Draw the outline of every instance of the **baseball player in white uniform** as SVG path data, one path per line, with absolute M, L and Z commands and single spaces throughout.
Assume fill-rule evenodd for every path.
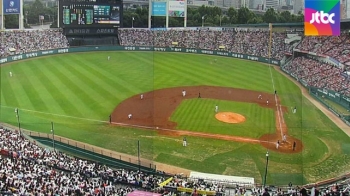
M 186 95 L 186 91 L 184 89 L 182 92 L 182 96 L 185 97 Z
M 187 145 L 187 140 L 185 136 L 183 139 L 183 146 L 186 147 Z
M 215 111 L 217 114 L 218 110 L 218 105 L 216 105 L 215 107 Z
M 287 139 L 286 134 L 284 134 L 283 137 L 283 142 L 286 143 Z
M 107 57 L 108 61 L 110 60 L 110 56 Z
M 9 72 L 10 77 L 14 76 L 13 75 L 12 72 Z
M 132 118 L 132 114 L 129 114 L 128 117 L 128 119 L 131 119 Z
M 144 95 L 142 93 L 140 96 L 141 101 L 144 97 Z

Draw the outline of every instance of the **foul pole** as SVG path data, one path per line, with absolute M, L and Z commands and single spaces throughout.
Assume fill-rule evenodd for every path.
M 0 9 L 1 21 L 0 20 L 1 23 L 0 29 L 1 28 L 0 30 L 2 30 L 0 31 L 4 30 L 4 19 L 3 4 L 3 0 L 0 0 L 0 7 L 1 11 Z
M 272 23 L 269 23 L 269 45 L 268 54 L 269 60 L 269 64 L 271 64 L 271 56 L 272 42 Z

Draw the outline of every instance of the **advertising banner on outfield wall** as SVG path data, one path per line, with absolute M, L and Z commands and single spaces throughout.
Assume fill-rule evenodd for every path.
M 4 15 L 9 14 L 20 14 L 20 5 L 21 1 L 19 0 L 3 0 L 3 11 Z
M 182 0 L 177 0 L 179 1 L 169 1 L 169 6 L 168 11 L 169 17 L 185 17 L 186 2 Z
M 166 10 L 167 2 L 152 2 L 152 16 L 166 16 Z

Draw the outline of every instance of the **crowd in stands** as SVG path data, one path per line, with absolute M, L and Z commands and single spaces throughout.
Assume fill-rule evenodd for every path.
M 160 173 L 147 173 L 136 170 L 116 169 L 94 162 L 72 157 L 58 151 L 54 151 L 41 147 L 15 132 L 0 127 L 0 148 L 1 152 L 0 169 L 0 195 L 8 193 L 15 193 L 18 195 L 81 195 L 113 195 L 124 196 L 128 193 L 137 189 L 146 190 L 158 190 L 164 193 L 164 190 L 155 189 L 160 183 L 165 181 L 169 177 Z M 187 180 L 174 176 L 172 181 L 166 186 L 172 188 L 183 187 L 210 191 L 225 192 L 225 187 L 215 183 L 208 183 L 203 181 Z
M 159 30 L 154 31 L 147 29 L 119 29 L 119 34 L 120 44 L 124 46 L 136 46 L 134 45 L 143 46 L 168 47 L 176 46 L 174 47 L 214 50 L 224 50 L 229 52 L 260 56 L 268 58 L 269 56 L 269 41 L 270 35 L 269 31 L 257 29 L 247 30 L 249 29 L 231 30 L 222 31 L 214 30 L 167 30 L 169 31 Z M 281 60 L 284 56 L 286 52 L 292 52 L 289 50 L 290 45 L 285 43 L 286 33 L 280 32 L 274 32 L 272 36 L 271 58 Z M 173 45 L 176 41 L 177 45 Z M 223 45 L 225 49 L 221 49 Z
M 5 57 L 9 55 L 19 54 L 37 51 L 44 50 L 68 47 L 68 41 L 64 35 L 62 34 L 61 30 L 27 30 L 23 31 L 19 30 L 12 31 L 0 31 L 0 57 Z
M 311 187 L 307 190 L 305 187 L 293 186 L 290 184 L 288 188 L 269 187 L 268 189 L 264 190 L 259 187 L 252 185 L 248 187 L 233 184 L 228 188 L 219 183 L 206 181 L 198 179 L 191 179 L 184 178 L 174 175 L 171 181 L 163 187 L 159 187 L 158 184 L 165 181 L 169 176 L 153 173 L 145 173 L 137 170 L 117 169 L 108 167 L 108 166 L 74 157 L 69 156 L 59 151 L 53 151 L 39 146 L 34 142 L 27 139 L 16 132 L 0 127 L 0 148 L 1 152 L 0 167 L 0 195 L 10 195 L 27 196 L 36 195 L 40 196 L 73 195 L 78 196 L 82 195 L 93 196 L 126 196 L 127 194 L 136 190 L 141 190 L 155 192 L 165 196 L 177 195 L 176 187 L 181 187 L 193 189 L 193 193 L 181 193 L 188 196 L 202 195 L 197 193 L 197 190 L 216 191 L 217 195 L 256 196 L 264 196 L 266 190 L 273 196 L 349 196 L 350 190 L 350 179 L 346 179 L 337 184 L 320 187 L 315 186 Z
M 153 189 L 168 178 L 162 175 L 151 174 L 139 171 L 112 168 L 98 163 L 69 156 L 61 152 L 43 148 L 16 133 L 6 129 L 0 128 L 0 148 L 2 156 L 0 162 L 0 194 L 13 193 L 20 195 L 111 195 L 124 196 L 135 189 L 158 190 L 164 195 L 171 195 L 172 193 L 163 189 Z M 271 51 L 268 48 L 270 36 L 269 31 L 256 29 L 250 30 L 245 29 L 221 31 L 213 30 L 172 30 L 166 31 L 160 30 L 154 31 L 147 29 L 118 29 L 120 44 L 124 46 L 138 46 L 177 47 L 214 50 L 219 50 L 223 46 L 225 51 L 264 57 L 268 58 L 271 52 L 271 58 L 281 60 L 286 53 L 290 53 L 291 45 L 285 43 L 286 33 L 280 32 L 273 32 Z M 304 56 L 294 58 L 284 66 L 285 70 L 300 81 L 310 86 L 325 88 L 350 95 L 350 80 L 346 75 L 342 74 L 344 70 L 350 70 L 350 35 L 344 32 L 341 36 L 317 37 L 304 37 L 295 49 L 329 56 L 344 64 L 344 68 L 340 68 L 319 58 L 312 58 Z M 0 45 L 0 57 L 36 51 L 69 47 L 68 40 L 60 30 L 31 30 L 27 31 L 0 31 L 1 40 Z M 189 180 L 175 176 L 166 186 L 175 188 L 179 187 L 220 192 L 225 192 L 226 187 L 218 183 L 210 183 L 198 180 Z M 346 181 L 340 186 L 336 185 L 319 190 L 319 196 L 344 195 L 348 196 L 350 191 L 350 182 Z M 273 191 L 277 195 L 306 196 L 302 188 L 294 187 L 285 191 L 279 190 Z M 258 188 L 247 190 L 241 187 L 234 188 L 235 195 L 262 195 L 264 191 Z M 314 192 L 316 188 L 310 190 L 310 195 L 317 196 Z
M 70 157 L 62 153 L 41 148 L 18 134 L 5 129 L 0 129 L 0 147 L 2 151 L 0 178 L 0 189 L 2 194 L 11 192 L 20 195 L 87 195 L 97 195 L 101 193 L 112 195 L 112 193 L 132 191 L 129 189 L 115 189 L 106 177 L 106 175 L 116 175 L 116 180 L 119 175 L 109 168 L 95 163 L 89 163 L 83 160 Z M 122 177 L 129 177 L 134 174 L 122 171 Z
M 313 57 L 299 57 L 295 58 L 290 62 L 284 66 L 284 69 L 306 85 L 321 88 L 332 90 L 350 96 L 350 80 L 348 74 L 344 71 L 350 71 L 350 36 L 347 32 L 343 32 L 340 36 L 321 36 L 317 37 L 309 36 L 303 38 L 296 48 L 304 52 L 311 52 L 320 55 L 328 56 L 343 64 L 343 66 L 338 66 L 330 61 L 326 62 L 321 59 L 323 58 Z
M 303 57 L 296 57 L 289 63 L 283 68 L 290 73 L 294 77 L 308 86 L 311 86 L 319 88 L 324 88 L 345 94 L 350 95 L 350 81 L 346 75 L 342 74 L 342 69 L 338 67 L 323 61 L 311 58 Z
M 225 51 L 265 57 L 269 58 L 269 45 L 270 35 L 269 31 L 257 29 L 216 30 L 160 30 L 138 29 L 118 29 L 120 44 L 124 46 L 146 46 L 169 47 L 174 46 L 188 48 L 193 48 L 214 50 L 218 50 L 223 46 Z M 0 54 L 2 57 L 14 54 L 19 54 L 36 51 L 43 50 L 69 47 L 68 39 L 62 34 L 61 30 L 26 30 L 24 31 L 16 30 L 14 31 L 4 31 L 0 32 L 1 39 L 0 46 Z M 350 39 L 349 34 L 345 32 L 338 36 L 321 36 L 317 37 L 309 36 L 303 38 L 296 48 L 300 50 L 329 56 L 342 63 L 350 66 Z M 280 60 L 284 57 L 285 53 L 291 53 L 291 45 L 284 42 L 287 36 L 285 32 L 272 32 L 271 58 Z M 178 45 L 173 45 L 175 41 Z
M 325 55 L 333 58 L 340 62 L 349 66 L 350 66 L 350 36 L 348 32 L 344 32 L 339 36 L 319 36 L 315 37 L 311 36 L 304 37 L 300 43 L 296 48 L 305 51 L 309 52 L 313 52 L 317 54 Z

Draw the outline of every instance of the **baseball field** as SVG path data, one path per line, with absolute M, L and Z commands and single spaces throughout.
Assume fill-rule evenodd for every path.
M 137 141 L 140 141 L 142 158 L 195 171 L 228 175 L 253 177 L 258 182 L 262 182 L 264 177 L 266 161 L 265 153 L 269 150 L 269 159 L 267 184 L 302 184 L 314 182 L 343 174 L 350 171 L 350 138 L 307 99 L 303 96 L 300 88 L 292 81 L 279 72 L 278 68 L 255 62 L 230 58 L 191 54 L 151 52 L 94 52 L 57 55 L 5 64 L 1 67 L 1 121 L 17 126 L 17 119 L 14 110 L 18 108 L 22 128 L 50 134 L 51 122 L 54 122 L 55 134 L 108 149 L 132 155 L 137 155 Z M 185 136 L 187 140 L 187 147 L 182 147 L 182 141 Z M 279 139 L 281 144 L 276 150 L 276 143 Z M 287 141 L 282 141 L 285 133 Z M 112 124 L 108 123 L 111 115 Z M 186 90 L 186 96 L 181 95 Z M 132 119 L 127 117 L 132 113 Z M 217 113 L 214 106 L 218 106 Z

